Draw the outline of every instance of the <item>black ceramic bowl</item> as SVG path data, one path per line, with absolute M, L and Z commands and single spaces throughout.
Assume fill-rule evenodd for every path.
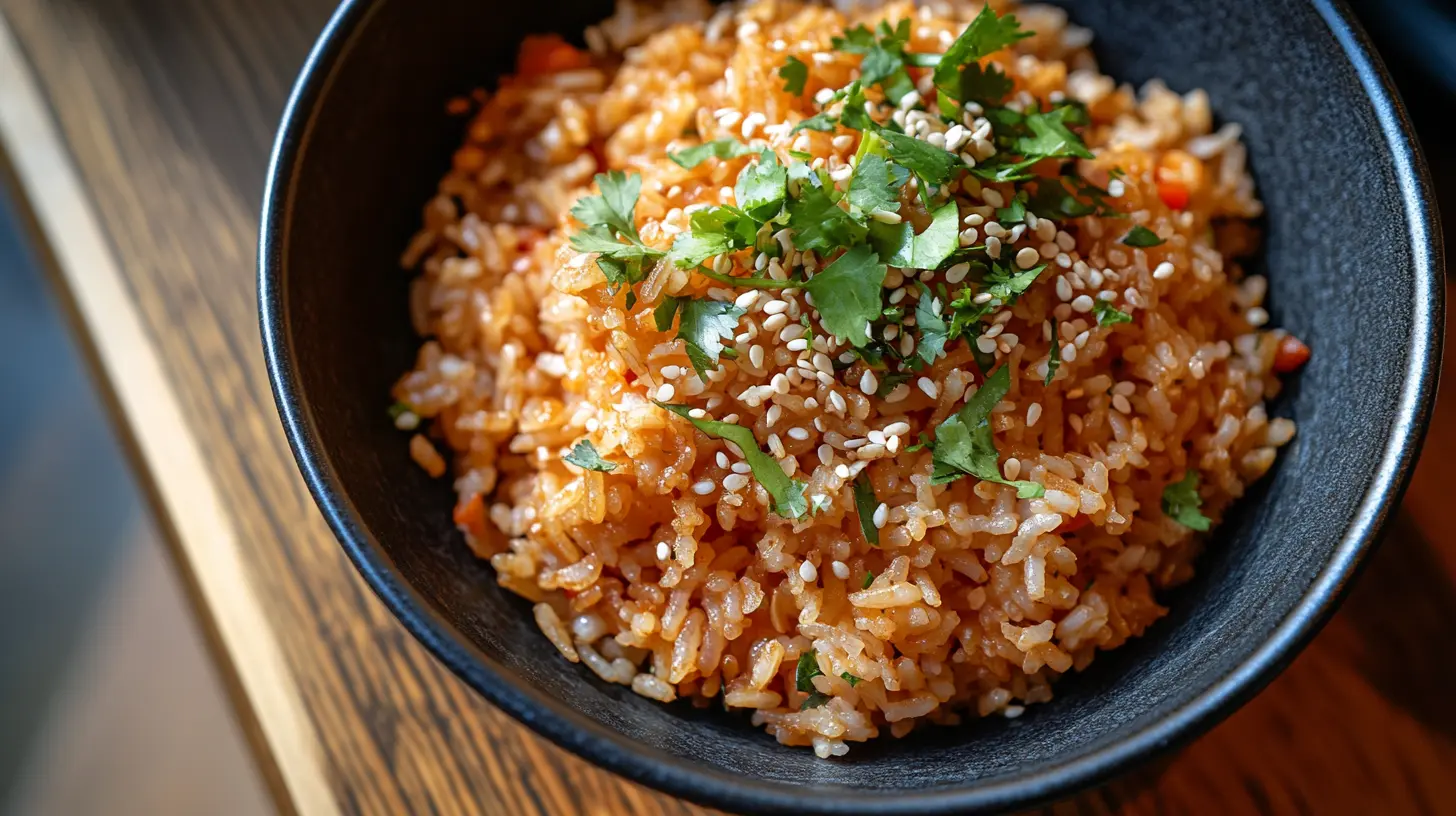
M 509 66 L 518 41 L 528 32 L 577 32 L 608 13 L 608 0 L 562 0 L 545 7 L 467 0 L 352 0 L 342 5 L 307 62 L 283 117 L 265 197 L 260 252 L 260 311 L 269 371 L 286 431 L 313 496 L 360 572 L 412 633 L 486 698 L 562 746 L 634 780 L 713 806 L 795 813 L 921 813 L 1028 806 L 1094 782 L 1204 730 L 1263 687 L 1324 622 L 1380 533 L 1410 473 L 1434 393 L 1442 322 L 1441 252 L 1432 198 L 1401 107 L 1378 61 L 1343 11 L 1326 0 L 1252 0 L 1209 4 L 1184 0 L 1085 0 L 1073 8 L 1074 21 L 1094 28 L 1103 69 L 1125 81 L 1162 77 L 1175 89 L 1207 88 L 1218 115 L 1242 124 L 1267 214 L 1267 265 L 1273 319 L 1309 343 L 1314 357 L 1273 408 L 1299 422 L 1299 436 L 1217 533 L 1193 581 L 1166 596 L 1172 612 L 1145 635 L 1058 684 L 1056 699 L 1013 721 L 998 718 L 856 746 L 846 759 L 820 760 L 807 750 L 783 748 L 740 717 L 649 701 L 561 659 L 536 629 L 526 603 L 497 587 L 489 567 L 473 557 L 452 526 L 449 480 L 431 481 L 409 462 L 405 443 L 384 412 L 391 383 L 411 363 L 417 343 L 407 320 L 406 280 L 396 263 L 461 135 L 461 122 L 443 115 L 443 100 L 484 84 Z

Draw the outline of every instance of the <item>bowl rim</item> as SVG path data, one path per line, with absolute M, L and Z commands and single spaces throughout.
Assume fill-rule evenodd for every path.
M 1351 523 L 1331 557 L 1285 620 L 1233 670 L 1171 713 L 1084 756 L 1025 774 L 919 791 L 838 788 L 742 778 L 678 757 L 610 730 L 518 679 L 429 608 L 427 601 L 404 581 L 352 505 L 322 449 L 292 363 L 294 350 L 288 326 L 283 264 L 293 200 L 292 180 L 312 130 L 316 106 L 333 81 L 335 67 L 378 6 L 377 0 L 343 0 L 317 38 L 288 97 L 267 170 L 258 248 L 258 305 L 267 372 L 289 444 L 314 500 L 357 570 L 394 615 L 442 663 L 493 704 L 563 748 L 630 780 L 712 807 L 756 812 L 846 814 L 871 810 L 883 814 L 1001 810 L 1045 803 L 1104 780 L 1163 751 L 1192 741 L 1264 688 L 1316 634 L 1346 594 L 1405 491 L 1428 425 L 1439 373 L 1444 323 L 1444 275 L 1442 237 L 1429 175 L 1404 106 L 1385 67 L 1342 0 L 1308 0 L 1335 37 L 1372 104 L 1392 158 L 1402 206 L 1408 218 L 1415 281 L 1409 359 L 1389 440 Z

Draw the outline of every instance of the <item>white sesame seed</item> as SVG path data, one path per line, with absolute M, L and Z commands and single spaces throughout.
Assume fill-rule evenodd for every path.
M 1256 306 L 1247 310 L 1245 314 L 1245 318 L 1250 325 L 1256 328 L 1263 326 L 1269 321 L 1269 316 L 1267 311 L 1261 307 Z
M 850 472 L 848 467 L 844 464 L 840 464 L 835 467 L 834 471 L 835 475 L 842 479 L 846 479 L 850 477 Z
M 882 529 L 886 524 L 888 513 L 888 505 L 882 502 L 876 508 L 872 516 L 872 522 L 877 529 Z
M 765 319 L 762 324 L 763 330 L 767 332 L 777 332 L 790 322 L 787 315 L 781 313 L 772 315 Z
M 909 111 L 921 102 L 921 96 L 918 91 L 912 90 L 901 99 L 898 106 L 902 111 Z
M 1108 183 L 1107 189 L 1109 197 L 1119 198 L 1125 193 L 1125 185 L 1123 181 L 1119 179 L 1114 179 Z
M 1024 269 L 1028 269 L 1037 264 L 1040 256 L 1037 250 L 1030 247 L 1025 247 L 1018 251 L 1015 257 L 1015 261 L 1018 266 Z
M 1086 344 L 1090 338 L 1090 331 L 1082 331 L 1076 335 L 1073 341 L 1078 350 L 1085 348 Z
M 692 488 L 693 492 L 699 495 L 707 495 L 711 493 L 716 489 L 717 485 L 710 480 L 703 480 L 694 484 Z
M 1004 475 L 1007 480 L 1013 480 L 1017 479 L 1021 471 L 1021 464 L 1020 460 L 1014 457 L 1010 457 L 1003 466 L 1003 471 Z
M 817 399 L 813 397 L 807 397 L 803 403 L 803 407 L 807 410 L 817 410 L 819 407 L 819 403 Z
M 859 387 L 862 392 L 867 395 L 872 395 L 876 392 L 878 385 L 876 377 L 871 370 L 866 369 L 861 376 L 859 383 Z
M 945 278 L 947 283 L 954 284 L 961 282 L 968 274 L 970 269 L 969 263 L 963 262 L 954 265 L 946 271 Z
M 798 572 L 801 579 L 807 583 L 813 583 L 818 577 L 817 569 L 810 561 L 806 560 L 800 564 Z
M 1072 309 L 1077 312 L 1082 313 L 1086 313 L 1091 311 L 1094 305 L 1092 298 L 1084 294 L 1077 297 L 1071 302 Z
M 720 451 L 716 453 L 715 460 L 718 466 L 725 469 L 729 467 L 730 463 L 727 456 L 724 452 Z
M 765 313 L 771 315 L 782 313 L 788 309 L 788 303 L 780 299 L 773 299 L 764 304 L 762 310 Z
M 738 422 L 739 416 L 735 411 L 723 417 L 722 421 L 728 423 L 732 424 Z
M 775 404 L 770 406 L 766 414 L 766 424 L 771 427 L 776 424 L 782 413 L 782 408 L 777 404 Z
M 707 412 L 700 408 L 694 408 L 689 410 L 689 417 L 696 419 L 702 419 L 707 417 Z
M 765 353 L 761 345 L 755 344 L 749 348 L 748 354 L 751 365 L 755 368 L 763 368 Z
M 993 258 L 999 259 L 1001 251 L 1001 241 L 995 237 L 988 237 L 986 240 L 986 250 L 989 256 Z
M 885 326 L 882 332 L 883 339 L 887 342 L 893 340 L 899 335 L 900 329 L 898 325 L 890 324 Z M 900 292 L 904 290 L 896 290 Z
M 995 323 L 980 336 L 987 338 L 994 338 L 1000 335 L 1004 330 L 1005 326 L 1001 323 Z
M 913 352 L 915 348 L 915 339 L 913 335 L 906 333 L 901 336 L 899 346 L 902 357 L 908 358 Z
M 1003 196 L 993 188 L 987 187 L 982 190 L 982 200 L 990 206 L 999 208 L 1004 207 L 1005 203 Z
M 910 393 L 910 389 L 907 384 L 901 383 L 893 388 L 884 398 L 886 403 L 897 403 L 906 399 Z
M 787 376 L 782 373 L 775 374 L 770 384 L 774 391 L 780 394 L 788 394 L 791 386 Z
M 847 580 L 850 575 L 850 571 L 848 565 L 842 561 L 836 560 L 831 563 L 831 569 L 834 576 L 841 580 Z
M 995 338 L 983 336 L 977 338 L 976 343 L 977 348 L 984 354 L 989 354 L 994 352 L 997 346 Z
M 853 136 L 847 134 L 843 134 L 834 137 L 831 141 L 832 146 L 836 149 L 842 150 L 850 147 L 853 143 Z
M 813 356 L 812 360 L 813 366 L 822 373 L 833 373 L 833 365 L 828 355 L 821 352 L 816 352 Z
M 832 408 L 838 413 L 843 414 L 847 409 L 847 405 L 843 397 L 836 391 L 829 391 L 829 400 Z
M 1122 414 L 1131 414 L 1132 410 L 1128 398 L 1120 394 L 1114 394 L 1112 401 L 1113 408 Z
M 917 381 L 916 385 L 922 392 L 932 399 L 938 398 L 939 392 L 938 386 L 933 381 L 926 377 L 920 377 Z
M 741 474 L 747 474 L 751 472 L 751 466 L 746 462 L 734 462 L 731 469 L 734 473 Z
M 808 350 L 809 346 L 808 340 L 803 338 L 798 338 L 789 342 L 786 347 L 788 351 L 795 352 L 800 352 Z
M 843 447 L 848 450 L 854 450 L 870 444 L 868 439 L 863 438 L 847 439 L 843 444 Z
M 739 473 L 733 473 L 724 477 L 722 481 L 723 488 L 730 492 L 736 492 L 747 486 L 749 480 L 746 475 Z
M 1077 348 L 1073 343 L 1068 343 L 1062 347 L 1062 353 L 1061 355 L 1064 362 L 1068 363 L 1075 362 L 1077 354 Z
M 1026 419 L 1026 423 L 1028 427 L 1034 427 L 1040 419 L 1043 410 L 1040 402 L 1030 404 L 1027 410 Z
M 787 430 L 787 435 L 792 439 L 802 441 L 809 439 L 810 435 L 806 429 L 799 427 L 794 427 Z
M 676 395 L 676 389 L 671 383 L 664 383 L 657 389 L 656 398 L 659 402 L 670 402 Z
M 890 224 L 899 224 L 902 220 L 902 216 L 896 213 L 881 209 L 875 209 L 869 213 L 870 217 L 879 222 Z

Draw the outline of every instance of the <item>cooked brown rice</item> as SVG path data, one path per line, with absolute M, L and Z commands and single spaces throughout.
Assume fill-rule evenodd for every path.
M 666 250 L 703 206 L 732 203 L 734 180 L 750 158 L 710 159 L 688 170 L 667 153 L 729 136 L 790 162 L 807 152 L 841 182 L 861 141 L 855 130 L 789 132 L 858 75 L 861 57 L 832 48 L 830 39 L 856 24 L 911 19 L 910 53 L 942 53 L 980 11 L 980 3 L 890 3 L 869 12 L 763 0 L 743 5 L 676 4 L 664 12 L 626 2 L 613 19 L 587 32 L 590 55 L 538 40 L 535 69 L 452 107 L 473 112 L 467 136 L 403 259 L 416 277 L 410 307 L 424 346 L 393 392 L 414 458 L 433 475 L 452 471 L 459 496 L 456 518 L 471 548 L 495 567 L 501 585 L 533 601 L 539 627 L 566 659 L 652 699 L 743 708 L 780 741 L 835 756 L 885 730 L 900 737 L 922 722 L 955 724 L 964 714 L 1018 716 L 1026 704 L 1049 700 L 1053 680 L 1141 633 L 1165 612 L 1154 593 L 1188 578 L 1202 537 L 1163 511 L 1164 490 L 1192 472 L 1204 514 L 1216 522 L 1294 434 L 1293 423 L 1266 415 L 1290 337 L 1263 329 L 1265 280 L 1243 275 L 1235 261 L 1257 243 L 1247 219 L 1260 214 L 1236 124 L 1215 130 L 1207 96 L 1150 82 L 1138 92 L 1097 72 L 1086 32 L 1053 7 L 994 5 L 1036 34 L 989 58 L 1016 83 L 1008 105 L 1025 111 L 1076 100 L 1091 116 L 1081 135 L 1096 157 L 1071 162 L 1083 179 L 1107 191 L 1109 214 L 996 223 L 1018 185 L 952 181 L 961 245 L 993 244 L 1022 267 L 1047 264 L 1033 285 L 923 369 L 905 374 L 874 368 L 824 328 L 804 289 L 740 289 L 664 262 L 650 268 L 629 310 L 590 254 L 567 245 L 580 226 L 567 212 L 610 167 L 642 176 L 634 222 L 645 245 Z M 987 379 L 976 353 L 1011 372 L 1009 389 L 989 417 L 1003 477 L 1039 484 L 1041 497 L 1019 499 L 1016 487 L 971 477 L 934 485 L 928 439 Z M 700 379 L 673 331 L 658 331 L 652 312 L 669 295 L 735 303 L 744 310 L 720 364 Z M 746 427 L 789 476 L 802 481 L 812 510 L 794 521 L 781 516 L 737 447 L 658 407 L 660 400 Z M 721 273 L 786 279 L 796 264 L 807 278 L 828 262 L 788 246 L 765 264 L 753 246 L 708 262 Z M 995 153 L 990 124 L 970 105 L 961 123 L 908 127 L 939 147 L 955 141 L 973 162 Z M 917 303 L 921 284 L 958 286 L 967 273 L 954 267 L 928 273 L 890 268 L 882 289 L 886 305 Z M 567 464 L 562 458 L 583 438 L 613 467 L 605 472 Z M 778 72 L 791 54 L 808 67 L 807 90 L 790 95 Z M 880 546 L 862 532 L 853 483 L 865 473 L 874 492 L 866 511 Z M 916 340 L 908 318 L 882 339 L 911 356 Z M 1120 242 L 1136 224 L 1164 240 L 1142 248 Z M 1131 316 L 1131 323 L 1098 325 L 1106 304 Z M 1060 368 L 1048 385 L 1053 329 Z M 876 119 L 893 115 L 871 92 Z M 902 214 L 920 206 L 907 192 Z M 934 91 L 925 73 L 917 95 Z

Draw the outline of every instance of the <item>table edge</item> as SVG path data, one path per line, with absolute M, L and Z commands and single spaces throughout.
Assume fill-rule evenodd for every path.
M 276 804 L 282 811 L 310 816 L 327 816 L 341 812 L 325 773 L 321 745 L 279 643 L 248 580 L 236 533 L 206 468 L 199 445 L 183 420 L 185 415 L 129 293 L 126 281 L 33 71 L 5 19 L 0 14 L 0 180 L 14 189 L 17 210 L 68 323 L 184 586 L 241 725 Z

